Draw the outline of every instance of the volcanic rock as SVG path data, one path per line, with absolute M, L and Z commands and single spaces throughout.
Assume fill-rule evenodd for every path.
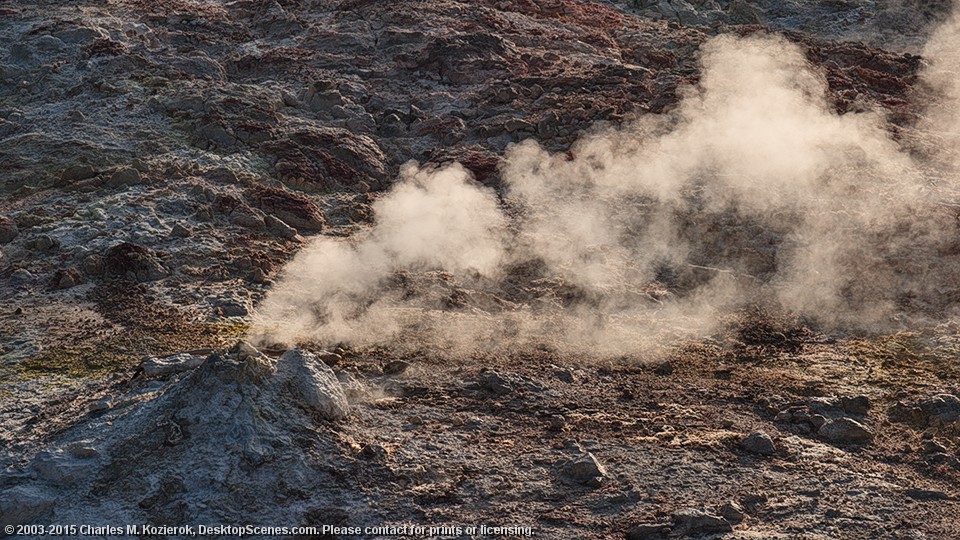
M 133 185 L 141 183 L 141 172 L 134 168 L 124 168 L 118 170 L 112 174 L 106 185 L 109 187 L 117 187 Z
M 61 182 L 68 183 L 89 179 L 97 175 L 97 172 L 89 165 L 84 164 L 82 165 L 74 165 L 64 169 L 60 177 Z
M 626 536 L 627 540 L 661 540 L 667 538 L 672 528 L 672 524 L 668 523 L 642 523 L 635 526 L 628 531 Z
M 730 523 L 722 517 L 716 516 L 697 509 L 685 509 L 675 513 L 672 517 L 675 527 L 672 533 L 680 535 L 693 536 L 707 534 L 728 532 L 732 531 L 732 527 Z
M 278 361 L 275 381 L 289 389 L 298 401 L 329 420 L 342 420 L 349 414 L 349 407 L 346 397 L 333 370 L 313 353 L 299 349 L 293 349 L 283 354 Z
M 309 231 L 320 231 L 324 225 L 324 218 L 318 206 L 306 196 L 283 189 L 259 185 L 252 187 L 246 191 L 245 195 L 254 205 L 269 215 L 272 215 L 297 229 Z
M 128 242 L 123 242 L 108 249 L 104 255 L 104 270 L 108 276 L 141 282 L 155 281 L 168 276 L 170 272 L 163 264 L 153 250 L 144 246 Z
M 161 358 L 152 357 L 145 359 L 141 365 L 146 376 L 151 377 L 163 376 L 196 368 L 204 362 L 204 357 L 194 355 L 187 353 L 178 354 Z
M 730 523 L 735 524 L 742 522 L 746 516 L 744 509 L 735 501 L 727 501 L 719 510 L 720 515 Z
M 848 418 L 840 418 L 840 419 L 829 421 L 819 429 L 818 434 L 829 442 L 840 444 L 860 444 L 870 442 L 874 436 L 873 432 L 867 427 L 852 419 Z
M 607 476 L 607 472 L 605 468 L 596 458 L 593 454 L 588 452 L 568 462 L 564 467 L 564 471 L 567 476 L 576 482 L 586 484 L 599 482 Z
M 749 452 L 760 455 L 769 456 L 775 454 L 775 446 L 772 439 L 764 432 L 760 431 L 756 431 L 751 433 L 740 441 L 740 447 Z
M 18 226 L 12 218 L 5 216 L 0 216 L 0 244 L 7 244 L 13 241 L 18 236 L 19 232 Z
M 274 156 L 274 167 L 279 178 L 288 184 L 301 189 L 324 192 L 341 187 L 350 187 L 363 180 L 372 186 L 384 187 L 386 174 L 386 159 L 376 142 L 366 136 L 354 134 L 346 130 L 330 127 L 316 127 L 297 130 L 286 134 L 286 138 L 261 145 L 262 150 Z

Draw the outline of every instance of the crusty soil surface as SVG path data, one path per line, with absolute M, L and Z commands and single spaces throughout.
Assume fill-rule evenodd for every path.
M 21 523 L 241 523 L 320 525 L 523 526 L 543 538 L 648 538 L 714 535 L 725 538 L 948 539 L 960 537 L 960 382 L 958 326 L 935 322 L 896 334 L 829 334 L 772 311 L 734 314 L 712 337 L 677 344 L 664 357 L 581 358 L 540 348 L 452 359 L 429 352 L 343 349 L 335 366 L 351 404 L 347 419 L 322 418 L 280 390 L 267 392 L 246 364 L 216 364 L 249 331 L 250 315 L 290 259 L 315 236 L 349 237 L 369 227 L 371 203 L 391 186 L 402 163 L 460 161 L 484 185 L 501 189 L 497 165 L 508 144 L 534 137 L 550 150 L 563 151 L 596 122 L 618 125 L 635 116 L 671 110 L 681 87 L 698 81 L 697 47 L 714 34 L 784 31 L 822 71 L 837 113 L 870 106 L 888 113 L 890 132 L 905 137 L 921 112 L 911 99 L 923 61 L 916 54 L 927 24 L 942 18 L 943 8 L 880 7 L 876 2 L 811 3 L 808 11 L 756 2 L 707 2 L 696 21 L 661 2 L 517 1 L 326 1 L 230 2 L 87 0 L 65 3 L 34 0 L 0 5 L 0 233 L 13 222 L 18 232 L 0 250 L 0 518 Z M 228 382 L 205 387 L 187 371 L 147 377 L 142 361 L 186 352 L 209 358 L 204 366 Z M 191 395 L 194 387 L 221 397 L 210 401 L 211 423 L 173 424 L 179 407 L 200 407 L 206 395 Z M 869 438 L 833 439 L 819 424 L 853 420 Z M 605 470 L 596 477 L 575 478 L 568 463 L 590 453 Z M 217 430 L 238 411 L 256 419 L 226 444 Z M 757 430 L 773 441 L 772 453 L 755 453 L 740 443 Z M 686 519 L 691 508 L 723 523 L 718 530 Z M 877 21 L 901 24 L 897 46 L 884 51 L 892 27 Z M 283 351 L 267 351 L 267 366 Z M 864 42 L 830 40 L 860 36 Z

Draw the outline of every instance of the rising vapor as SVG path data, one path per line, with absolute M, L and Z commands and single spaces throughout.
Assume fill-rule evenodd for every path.
M 808 63 L 799 47 L 775 36 L 733 37 L 725 34 L 708 41 L 701 50 L 702 79 L 684 90 L 680 105 L 667 115 L 648 115 L 620 128 L 598 128 L 584 135 L 569 152 L 552 154 L 530 139 L 508 149 L 501 172 L 505 188 L 500 195 L 478 184 L 458 165 L 432 170 L 408 164 L 394 188 L 374 205 L 375 225 L 364 237 L 345 241 L 320 237 L 294 259 L 258 311 L 252 338 L 261 343 L 313 342 L 423 349 L 452 355 L 544 345 L 563 351 L 600 356 L 650 354 L 683 338 L 706 335 L 715 329 L 720 316 L 746 304 L 765 303 L 831 328 L 880 329 L 920 318 L 955 316 L 960 269 L 956 215 L 941 201 L 956 185 L 953 177 L 922 162 L 893 139 L 880 112 L 837 114 L 829 102 L 825 77 Z M 940 98 L 922 128 L 941 131 L 956 124 L 957 101 L 955 20 L 930 41 L 928 84 Z

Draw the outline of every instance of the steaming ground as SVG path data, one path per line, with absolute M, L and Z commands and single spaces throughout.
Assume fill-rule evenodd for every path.
M 525 526 L 539 538 L 960 539 L 960 354 L 958 269 L 956 21 L 932 33 L 925 22 L 944 19 L 945 3 L 863 0 L 781 3 L 766 0 L 627 2 L 576 0 L 257 2 L 25 0 L 0 6 L 0 393 L 0 524 L 406 526 Z M 299 351 L 245 344 L 252 309 L 258 320 L 252 332 L 264 345 L 304 344 Z M 758 20 L 790 40 L 759 34 Z
M 955 209 L 946 200 L 956 189 L 949 127 L 956 115 L 956 23 L 951 21 L 931 40 L 926 78 L 932 99 L 920 132 L 894 132 L 879 111 L 838 114 L 828 100 L 826 79 L 797 46 L 771 35 L 713 37 L 700 48 L 700 82 L 683 89 L 680 105 L 667 115 L 644 115 L 618 129 L 598 124 L 567 152 L 552 154 L 530 139 L 509 148 L 500 169 L 505 184 L 500 194 L 478 183 L 459 164 L 438 169 L 407 164 L 394 188 L 374 204 L 374 227 L 350 239 L 318 238 L 293 259 L 256 314 L 253 335 L 258 343 L 382 346 L 403 350 L 429 349 L 449 355 L 540 347 L 601 357 L 658 354 L 681 339 L 711 334 L 726 314 L 758 305 L 800 318 L 825 330 L 880 331 L 954 316 L 960 292 L 960 246 Z M 922 154 L 909 148 L 912 140 L 928 140 L 931 132 L 941 143 Z

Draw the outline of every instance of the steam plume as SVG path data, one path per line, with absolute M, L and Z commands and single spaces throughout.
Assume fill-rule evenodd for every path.
M 828 101 L 825 77 L 807 63 L 800 48 L 780 38 L 719 36 L 701 49 L 702 77 L 698 85 L 685 89 L 679 107 L 666 116 L 647 116 L 621 129 L 601 128 L 584 135 L 568 153 L 550 154 L 531 139 L 512 147 L 505 155 L 503 204 L 459 165 L 432 171 L 408 165 L 394 189 L 375 204 L 375 225 L 365 237 L 348 241 L 318 239 L 294 259 L 260 309 L 255 334 L 260 341 L 338 343 L 431 349 L 451 354 L 545 344 L 561 350 L 599 356 L 651 353 L 677 339 L 712 332 L 719 315 L 745 303 L 767 302 L 831 327 L 874 328 L 892 324 L 902 314 L 944 316 L 956 301 L 943 291 L 957 281 L 960 264 L 938 265 L 955 256 L 956 225 L 931 194 L 931 173 L 892 139 L 879 112 L 837 115 Z M 950 74 L 960 63 L 947 37 L 935 37 L 931 47 L 939 60 L 929 77 L 950 98 L 960 95 Z

